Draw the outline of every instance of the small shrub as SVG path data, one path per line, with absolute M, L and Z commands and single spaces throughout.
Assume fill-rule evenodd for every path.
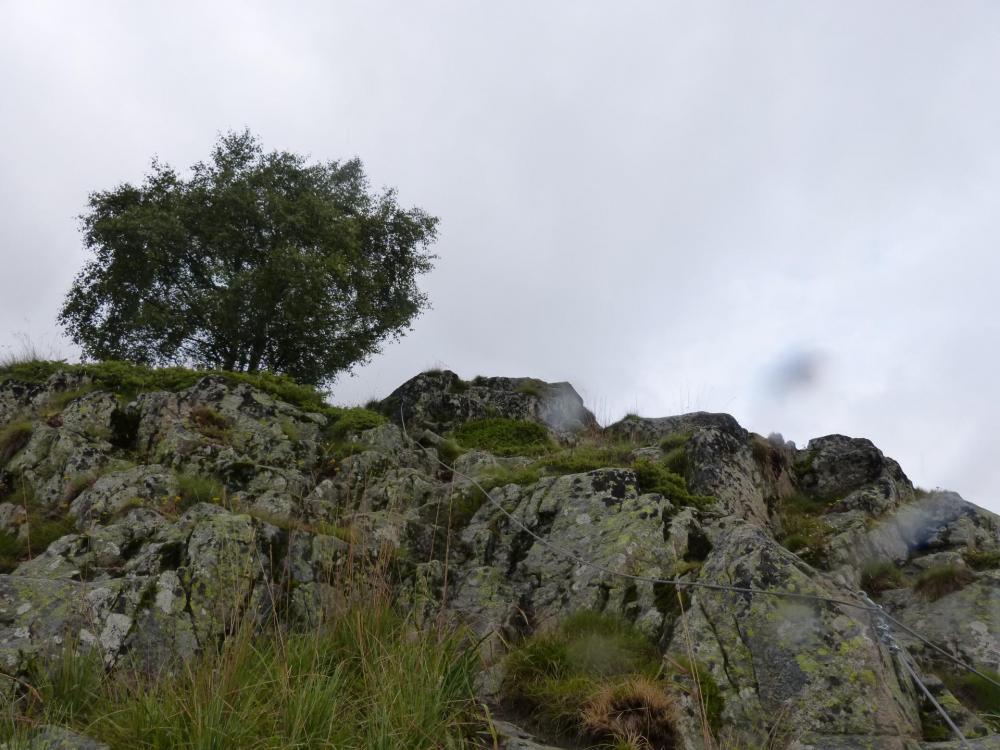
M 386 417 L 376 412 L 361 407 L 343 410 L 329 429 L 329 436 L 335 440 L 342 440 L 351 435 L 380 426 L 388 421 Z
M 228 441 L 231 420 L 223 415 L 213 408 L 205 405 L 200 405 L 192 408 L 189 419 L 197 431 L 206 437 L 222 442 Z
M 963 588 L 970 583 L 975 580 L 975 575 L 965 567 L 952 564 L 946 564 L 930 568 L 921 573 L 914 585 L 914 590 L 926 596 L 930 601 L 934 601 Z
M 178 510 L 185 510 L 199 503 L 209 503 L 220 504 L 224 503 L 226 492 L 224 487 L 216 478 L 190 473 L 182 473 L 177 476 L 177 485 L 178 489 L 177 504 Z
M 0 431 L 0 467 L 4 466 L 29 443 L 34 430 L 30 422 L 22 421 L 9 424 Z
M 866 564 L 862 570 L 861 583 L 863 590 L 870 594 L 878 594 L 890 589 L 903 588 L 906 584 L 903 574 L 898 567 L 892 561 L 882 561 Z
M 454 437 L 461 446 L 472 449 L 484 450 L 499 455 L 537 455 L 553 449 L 553 442 L 547 429 L 542 425 L 524 420 L 518 420 L 499 417 L 481 419 L 468 421 L 455 430 Z
M 970 550 L 963 554 L 963 558 L 970 568 L 979 571 L 995 569 L 1000 568 L 1000 550 L 986 551 L 982 551 Z

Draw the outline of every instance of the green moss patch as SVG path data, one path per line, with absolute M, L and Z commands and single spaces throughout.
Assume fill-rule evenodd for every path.
M 330 427 L 328 433 L 333 440 L 343 440 L 349 436 L 383 425 L 388 421 L 386 417 L 378 413 L 365 408 L 358 407 L 349 409 L 341 410 Z
M 488 451 L 498 455 L 538 455 L 552 450 L 554 446 L 551 436 L 545 427 L 534 422 L 497 417 L 467 421 L 454 431 L 454 439 L 464 448 Z

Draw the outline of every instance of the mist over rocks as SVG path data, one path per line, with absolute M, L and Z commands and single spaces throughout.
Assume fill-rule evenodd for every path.
M 746 741 L 758 742 L 777 726 L 801 748 L 946 748 L 938 718 L 877 635 L 869 612 L 827 600 L 854 601 L 862 588 L 899 619 L 958 658 L 1000 672 L 1000 518 L 950 492 L 916 490 L 899 465 L 866 439 L 832 435 L 814 439 L 804 448 L 752 434 L 728 415 L 702 413 L 656 418 L 631 416 L 602 429 L 571 385 L 524 378 L 460 378 L 449 370 L 418 374 L 367 410 L 339 410 L 288 401 L 250 384 L 212 375 L 182 387 L 120 393 L 85 375 L 57 372 L 37 383 L 9 377 L 0 382 L 0 441 L 13 440 L 0 472 L 0 532 L 10 552 L 0 559 L 0 691 L 15 696 L 29 663 L 72 642 L 97 651 L 108 670 L 133 664 L 167 672 L 230 636 L 233 621 L 313 626 L 342 604 L 357 577 L 386 578 L 394 603 L 416 623 L 445 621 L 469 628 L 485 663 L 482 697 L 503 715 L 502 671 L 507 648 L 584 610 L 613 614 L 637 628 L 669 663 L 691 658 L 718 689 L 720 726 Z M 924 678 L 978 748 L 1000 747 L 991 713 L 964 693 L 956 666 L 906 632 L 896 632 Z M 681 708 L 673 720 L 679 748 L 705 749 L 697 702 L 675 684 L 664 683 Z M 476 443 L 470 424 L 526 440 L 496 453 Z M 811 595 L 822 599 L 791 599 L 708 588 L 676 588 L 659 580 Z M 538 746 L 518 727 L 508 728 L 506 748 Z

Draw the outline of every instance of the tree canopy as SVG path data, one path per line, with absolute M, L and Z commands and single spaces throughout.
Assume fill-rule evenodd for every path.
M 418 208 L 400 208 L 394 190 L 372 191 L 360 160 L 309 164 L 303 156 L 286 152 L 265 152 L 256 136 L 247 131 L 220 136 L 208 161 L 194 164 L 187 179 L 156 159 L 141 186 L 126 184 L 89 195 L 88 210 L 80 217 L 85 244 L 92 254 L 74 281 L 58 319 L 88 358 L 123 360 L 152 365 L 182 364 L 236 371 L 274 371 L 307 383 L 321 383 L 371 357 L 385 340 L 401 336 L 428 302 L 415 280 L 431 268 L 434 256 L 427 249 L 435 238 L 437 219 Z

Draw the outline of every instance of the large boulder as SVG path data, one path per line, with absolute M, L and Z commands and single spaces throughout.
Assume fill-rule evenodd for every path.
M 545 425 L 558 435 L 570 435 L 599 429 L 595 417 L 584 405 L 580 396 L 569 383 L 548 383 L 532 378 L 478 377 L 471 381 L 464 381 L 450 370 L 425 372 L 407 381 L 377 405 L 377 409 L 399 425 L 404 419 L 407 427 L 423 427 L 441 434 L 469 420 L 491 417 L 531 420 Z

